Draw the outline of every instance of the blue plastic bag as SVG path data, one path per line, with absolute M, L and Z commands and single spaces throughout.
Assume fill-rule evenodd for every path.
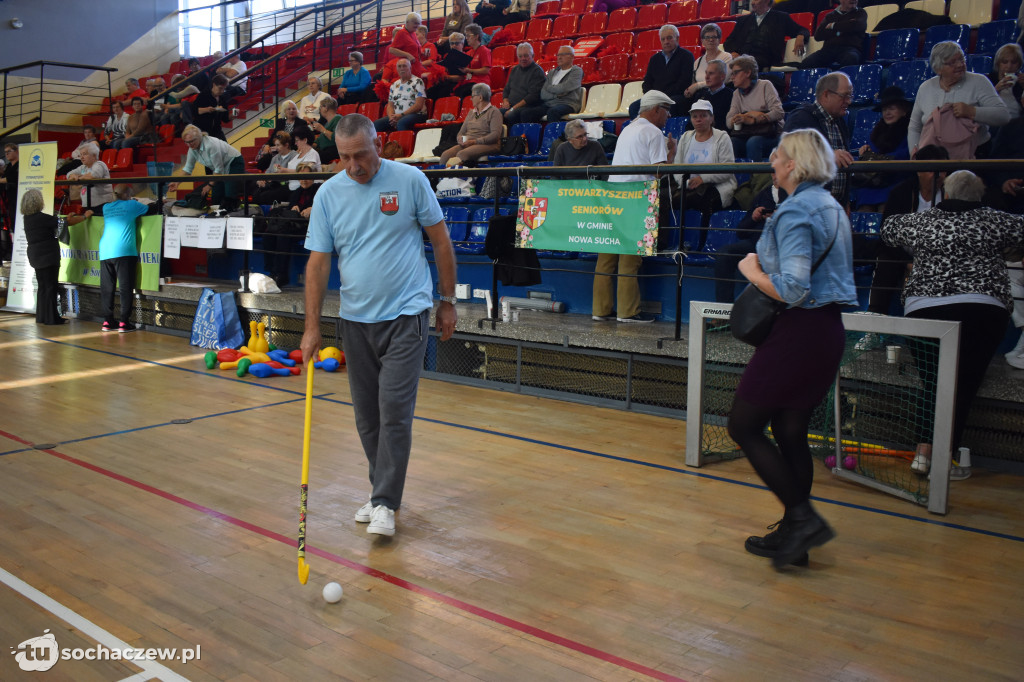
M 204 288 L 199 300 L 191 332 L 191 345 L 216 350 L 227 348 L 239 348 L 245 341 L 245 335 L 239 319 L 234 292 L 218 293 L 209 288 Z

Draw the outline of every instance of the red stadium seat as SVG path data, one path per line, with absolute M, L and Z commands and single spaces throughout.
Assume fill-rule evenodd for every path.
M 597 59 L 590 57 L 585 57 L 583 58 L 576 58 L 573 64 L 580 66 L 584 74 L 584 83 L 591 82 L 587 79 L 594 79 L 599 73 L 597 67 Z
M 608 33 L 623 31 L 632 31 L 636 24 L 636 20 L 637 10 L 631 7 L 624 7 L 615 10 L 609 13 L 606 28 Z
M 351 114 L 356 113 L 359 105 L 357 104 L 348 104 L 346 105 L 340 105 L 338 108 L 338 114 L 344 116 Z
M 679 27 L 679 41 L 680 45 L 701 45 L 700 35 L 701 27 L 696 25 L 692 26 L 687 26 Z
M 526 39 L 530 41 L 537 40 L 545 40 L 550 36 L 552 19 L 535 19 L 529 22 L 526 32 Z
M 627 77 L 628 81 L 643 80 L 646 76 L 647 67 L 651 58 L 657 51 L 637 51 L 632 57 Z
M 470 95 L 463 99 L 458 119 L 460 121 L 465 120 L 466 116 L 473 111 L 473 106 Z
M 113 167 L 116 161 L 117 149 L 107 149 L 102 152 L 100 159 L 101 162 L 108 167 L 108 170 Z
M 134 149 L 130 147 L 126 147 L 117 151 L 116 157 L 113 166 L 109 166 L 109 171 L 131 171 L 134 163 Z
M 730 16 L 730 0 L 701 0 L 699 18 L 702 20 L 712 20 Z
M 550 0 L 543 2 L 538 2 L 534 16 L 535 18 L 546 17 L 557 17 L 560 13 L 560 7 L 561 3 L 557 0 Z
M 492 91 L 499 91 L 498 95 L 504 87 L 507 81 L 507 76 L 508 68 L 501 66 L 492 66 L 489 71 L 490 85 Z
M 526 39 L 527 22 L 516 22 L 510 24 L 505 27 L 505 30 L 509 32 L 509 42 L 516 45 Z
M 453 121 L 458 118 L 461 105 L 461 100 L 455 96 L 451 96 L 438 99 L 434 104 L 433 117 L 438 120 L 442 119 L 443 114 L 450 114 L 454 117 Z
M 578 19 L 578 15 L 562 15 L 554 19 L 550 37 L 552 39 L 568 38 L 575 35 Z
M 375 29 L 371 29 L 360 32 L 358 40 L 357 38 L 356 48 L 359 49 L 367 48 L 376 46 L 378 37 L 378 33 Z
M 603 12 L 590 13 L 585 14 L 580 18 L 577 35 L 582 36 L 588 35 L 603 34 L 606 32 L 606 27 L 608 19 L 608 15 Z
M 491 56 L 491 62 L 493 66 L 511 66 L 517 63 L 517 45 L 502 45 L 493 50 Z
M 658 29 L 667 22 L 667 5 L 663 3 L 655 3 L 657 4 L 642 5 L 637 12 L 635 30 Z
M 609 56 L 615 54 L 628 54 L 632 52 L 634 41 L 634 34 L 631 32 L 621 32 L 609 35 L 605 40 L 599 51 L 602 56 Z
M 381 106 L 379 102 L 367 102 L 359 105 L 357 111 L 359 113 L 373 120 L 380 118 L 381 114 L 380 115 Z
M 834 10 L 827 9 L 819 12 L 816 19 L 815 27 L 821 24 L 824 17 Z M 871 28 L 873 27 L 868 27 Z
M 649 30 L 641 33 L 637 36 L 634 47 L 638 51 L 656 51 L 661 50 L 661 46 L 659 30 Z
M 557 50 L 566 45 L 572 46 L 572 40 L 568 39 L 558 39 L 556 40 L 550 40 L 545 44 L 544 53 L 538 57 L 538 60 L 542 59 L 547 60 L 556 60 Z
M 811 12 L 802 12 L 798 13 L 793 13 L 789 15 L 795 22 L 805 28 L 813 34 L 814 28 L 813 29 L 814 14 Z
M 570 15 L 579 16 L 589 11 L 592 5 L 592 0 L 563 0 L 560 11 L 562 15 Z
M 387 47 L 392 42 L 394 33 L 399 26 L 385 26 L 380 29 L 379 44 L 383 47 Z
M 630 58 L 631 54 L 615 54 L 599 59 L 597 65 L 598 71 L 595 79 L 593 79 L 589 82 L 614 83 L 619 83 L 626 80 L 628 76 Z
M 722 31 L 722 42 L 724 43 L 729 36 L 735 28 L 736 22 L 732 21 L 724 21 L 720 22 L 716 22 L 719 27 Z
M 411 155 L 414 146 L 415 138 L 415 131 L 396 131 L 390 133 L 387 139 L 388 142 L 396 142 L 401 145 L 402 149 L 401 157 L 407 157 Z
M 696 0 L 682 0 L 668 5 L 667 23 L 676 25 L 694 23 L 699 20 L 699 8 Z

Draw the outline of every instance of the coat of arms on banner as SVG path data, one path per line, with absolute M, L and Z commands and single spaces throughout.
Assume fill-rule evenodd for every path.
M 525 200 L 522 220 L 532 230 L 538 229 L 545 221 L 547 213 L 548 203 L 548 198 L 534 198 L 532 197 Z
M 386 215 L 393 215 L 397 213 L 399 209 L 399 199 L 398 192 L 380 192 L 380 211 Z

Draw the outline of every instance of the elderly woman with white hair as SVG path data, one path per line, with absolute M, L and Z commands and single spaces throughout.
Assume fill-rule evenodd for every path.
M 807 437 L 812 411 L 820 404 L 830 388 L 845 347 L 845 332 L 841 317 L 842 308 L 858 303 L 853 274 L 851 229 L 847 215 L 825 186 L 836 174 L 835 154 L 827 140 L 815 129 L 803 129 L 783 134 L 772 163 L 778 186 L 789 194 L 765 225 L 755 253 L 748 254 L 739 264 L 740 272 L 764 295 L 787 305 L 778 314 L 766 339 L 757 347 L 740 380 L 728 424 L 729 435 L 739 445 L 759 476 L 785 507 L 784 516 L 767 535 L 748 537 L 744 547 L 752 554 L 771 558 L 777 570 L 792 563 L 805 564 L 807 551 L 832 539 L 834 532 L 809 504 L 814 471 Z M 774 441 L 765 434 L 770 424 Z
M 420 46 L 416 31 L 422 23 L 422 17 L 417 12 L 409 12 L 406 17 L 404 27 L 395 30 L 388 52 L 392 58 L 409 60 L 412 74 L 418 77 L 423 74 L 423 67 L 420 61 Z
M 58 274 L 61 261 L 56 233 L 58 225 L 57 220 L 53 215 L 44 213 L 44 200 L 40 190 L 32 188 L 25 191 L 21 199 L 20 207 L 23 218 L 23 227 L 27 245 L 27 255 L 30 265 L 34 270 L 37 284 L 36 301 L 36 324 L 56 325 L 63 324 L 66 320 L 61 317 L 58 305 Z
M 908 146 L 912 154 L 920 145 L 922 132 L 936 110 L 949 105 L 952 116 L 958 119 L 966 119 L 978 125 L 972 139 L 976 150 L 973 156 L 950 149 L 951 158 L 987 157 L 990 137 L 989 126 L 1003 126 L 1009 121 L 1010 115 L 1004 103 L 986 76 L 967 72 L 965 57 L 960 45 L 953 41 L 944 41 L 936 44 L 931 50 L 930 65 L 936 76 L 924 82 L 919 88 L 911 114 L 908 130 Z M 924 144 L 934 142 L 929 135 Z
M 320 106 L 324 99 L 329 94 L 322 89 L 322 82 L 320 77 L 312 73 L 307 76 L 307 84 L 310 92 L 299 100 L 298 107 L 298 112 L 300 117 L 307 125 L 311 125 L 315 121 L 321 120 Z
M 958 171 L 947 176 L 943 186 L 943 200 L 927 211 L 893 216 L 884 221 L 881 231 L 883 240 L 889 245 L 910 250 L 913 254 L 913 267 L 902 290 L 906 317 L 961 322 L 952 436 L 952 452 L 957 453 L 962 441 L 966 418 L 989 363 L 1005 334 L 1013 304 L 1004 251 L 1024 247 L 1024 217 L 1001 212 L 981 205 L 986 186 L 970 171 Z M 915 349 L 915 360 L 922 380 L 926 404 L 922 406 L 923 414 L 933 416 L 938 360 L 934 353 Z M 925 447 L 918 446 L 918 456 L 912 464 L 913 470 L 924 474 L 930 469 L 930 448 L 926 445 L 933 428 L 926 423 L 918 435 Z M 969 471 L 955 467 L 950 476 L 954 480 L 968 476 Z
M 448 165 L 461 165 L 477 161 L 480 157 L 497 152 L 499 150 L 504 121 L 503 117 L 499 109 L 491 104 L 491 91 L 489 85 L 478 83 L 473 86 L 471 97 L 473 108 L 466 117 L 458 133 L 458 143 L 443 152 L 440 158 L 441 163 Z

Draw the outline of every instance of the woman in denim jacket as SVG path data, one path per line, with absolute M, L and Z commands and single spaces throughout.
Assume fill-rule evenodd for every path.
M 789 304 L 777 318 L 768 338 L 757 348 L 739 383 L 728 425 L 729 434 L 742 449 L 755 470 L 786 508 L 784 516 L 766 536 L 750 536 L 744 545 L 750 553 L 771 558 L 776 569 L 791 563 L 806 565 L 808 548 L 824 544 L 835 534 L 809 503 L 814 468 L 808 443 L 808 427 L 812 412 L 825 396 L 835 376 L 846 343 L 841 316 L 842 307 L 857 304 L 853 274 L 851 229 L 847 214 L 823 186 L 834 178 L 836 170 L 833 149 L 817 130 L 805 129 L 784 134 L 771 162 L 779 185 L 789 194 L 766 224 L 754 255 L 749 253 L 739 265 L 740 272 L 766 295 Z M 828 249 L 827 255 L 812 276 L 813 263 Z M 771 424 L 775 444 L 765 434 L 765 427 Z

